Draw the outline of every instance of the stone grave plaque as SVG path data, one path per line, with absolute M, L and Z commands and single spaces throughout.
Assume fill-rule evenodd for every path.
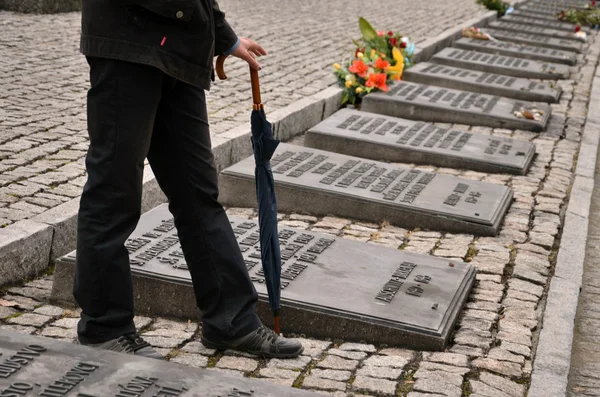
M 470 70 L 516 77 L 527 79 L 565 79 L 569 77 L 569 67 L 565 65 L 546 63 L 522 58 L 456 48 L 445 48 L 432 57 L 431 62 L 444 65 Z M 536 84 L 538 95 L 545 98 L 535 99 L 530 93 L 533 86 L 527 90 L 527 98 L 517 96 L 518 99 L 537 100 L 549 102 L 554 102 L 559 99 L 561 92 L 560 88 L 553 88 L 546 84 Z M 527 88 L 531 83 L 518 79 Z M 507 79 L 503 79 L 501 85 L 506 84 Z M 506 86 L 509 90 L 515 86 Z M 512 95 L 502 94 L 506 96 L 516 97 Z M 412 68 L 405 72 L 409 72 Z
M 470 38 L 461 38 L 454 43 L 452 47 L 475 51 L 527 59 L 556 64 L 575 65 L 577 61 L 577 54 L 573 52 L 564 51 L 536 46 L 532 46 L 520 44 L 497 41 L 472 39 Z M 552 77 L 543 77 L 547 79 Z
M 489 24 L 491 28 L 515 32 L 539 35 L 557 38 L 564 40 L 571 41 L 583 42 L 583 40 L 574 35 L 574 32 L 567 32 L 547 27 L 546 28 L 532 25 L 527 25 L 500 20 L 498 21 L 494 21 Z
M 389 93 L 377 92 L 364 97 L 362 104 L 362 110 L 391 116 L 431 122 L 444 122 L 474 125 L 482 125 L 497 128 L 522 129 L 526 130 L 539 131 L 543 130 L 546 126 L 551 113 L 551 107 L 547 104 L 522 101 L 501 97 L 446 88 L 430 86 L 403 81 L 390 85 Z M 523 109 L 529 109 L 537 115 L 535 120 L 527 119 L 522 116 Z
M 533 2 L 519 7 L 519 9 L 531 11 L 542 14 L 547 14 L 556 15 L 561 11 L 567 9 L 585 9 L 584 4 L 579 3 L 575 3 L 567 4 L 569 3 L 557 4 L 550 4 L 537 2 Z
M 553 103 L 558 102 L 561 94 L 561 89 L 552 87 L 547 83 L 483 71 L 473 70 L 467 65 L 463 68 L 448 66 L 443 64 L 423 62 L 416 65 L 404 72 L 402 80 L 418 83 L 482 93 L 529 101 L 535 101 Z M 444 49 L 449 51 L 446 55 L 450 58 L 476 59 L 485 64 L 507 64 L 516 66 L 527 65 L 532 61 L 493 55 L 484 53 L 478 53 L 457 49 Z M 462 57 L 457 53 L 466 53 Z
M 343 109 L 309 130 L 305 137 L 305 146 L 338 153 L 387 162 L 403 162 L 432 165 L 458 169 L 470 169 L 483 172 L 495 172 L 525 175 L 535 154 L 535 147 L 532 143 L 506 138 L 501 138 L 468 132 L 442 128 L 429 123 L 419 122 L 348 109 Z
M 80 345 L 51 339 L 20 334 L 0 330 L 0 396 L 15 397 L 107 397 L 111 396 L 122 397 L 255 397 L 316 397 L 321 395 L 315 393 L 262 381 L 222 373 L 214 370 L 198 369 L 164 361 L 139 357 L 115 352 L 101 351 Z
M 559 23 L 562 22 L 557 19 L 554 14 L 540 13 L 533 11 L 520 8 L 514 11 L 509 15 L 529 18 L 537 20 L 555 22 Z M 575 24 L 570 24 L 574 28 Z M 568 23 L 567 21 L 563 23 Z M 544 26 L 549 26 L 548 24 Z
M 545 28 L 550 27 L 555 30 L 558 30 L 570 33 L 574 33 L 575 25 L 568 22 L 564 22 L 554 19 L 550 25 L 547 20 L 537 19 L 539 18 L 534 18 L 524 15 L 516 15 L 513 13 L 502 17 L 501 21 L 524 25 Z M 580 28 L 585 32 L 589 32 L 589 29 L 585 27 Z
M 537 34 L 526 33 L 489 28 L 485 28 L 484 31 L 493 37 L 498 40 L 543 47 L 579 53 L 582 53 L 582 43 L 574 40 L 561 39 Z
M 462 262 L 416 254 L 313 232 L 281 227 L 279 233 L 282 260 L 281 287 L 283 331 L 308 334 L 315 337 L 325 337 L 409 347 L 415 349 L 443 349 L 472 286 L 476 272 L 474 266 Z M 146 280 L 136 283 L 135 294 L 146 298 L 141 306 L 162 306 L 159 313 L 177 315 L 176 310 L 184 304 L 193 308 L 192 318 L 198 318 L 188 269 L 166 203 L 142 216 L 139 224 L 127 243 L 131 259 L 134 278 Z M 230 219 L 250 275 L 260 297 L 259 312 L 264 313 L 264 324 L 272 324 L 272 314 L 268 308 L 268 298 L 260 256 L 258 222 L 232 217 Z M 161 291 L 180 288 L 170 299 L 159 298 L 148 285 L 159 283 Z M 73 253 L 60 260 L 58 267 L 73 267 Z
M 505 186 L 468 180 L 452 176 L 427 172 L 415 169 L 287 144 L 281 144 L 272 161 L 278 206 L 281 211 L 309 213 L 316 215 L 333 215 L 375 222 L 387 221 L 398 226 L 420 228 L 487 235 L 495 235 L 511 201 L 512 191 Z M 256 208 L 253 156 L 248 158 L 224 170 L 220 175 L 220 200 L 227 206 Z M 427 138 L 423 130 L 419 137 Z

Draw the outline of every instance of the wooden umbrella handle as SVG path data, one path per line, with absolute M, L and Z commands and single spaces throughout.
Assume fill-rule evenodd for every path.
M 252 92 L 253 104 L 253 109 L 258 110 L 263 109 L 260 90 L 260 84 L 259 80 L 258 71 L 250 67 L 250 72 Z M 226 55 L 218 55 L 216 63 L 216 71 L 219 79 L 223 80 L 227 79 L 224 69 L 224 63 L 227 57 Z

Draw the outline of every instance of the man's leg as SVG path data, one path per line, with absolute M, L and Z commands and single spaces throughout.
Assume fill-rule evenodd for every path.
M 84 344 L 97 344 L 117 339 L 125 334 L 135 333 L 132 283 L 128 253 L 124 244 L 136 226 L 140 216 L 144 160 L 149 149 L 156 111 L 161 96 L 163 73 L 152 67 L 109 59 L 89 58 L 91 87 L 87 100 L 88 128 L 90 144 L 86 160 L 87 180 L 81 198 L 77 234 L 77 260 L 74 295 L 82 310 L 81 318 L 78 327 L 79 341 Z
M 203 342 L 209 340 L 224 348 L 235 348 L 260 354 L 287 357 L 302 353 L 302 346 L 298 343 L 279 338 L 263 328 L 254 310 L 257 299 L 257 293 L 251 281 L 230 223 L 223 208 L 217 200 L 218 196 L 217 173 L 213 159 L 204 91 L 181 82 L 175 82 L 170 91 L 165 88 L 156 119 L 156 124 L 148 157 L 158 182 L 169 199 L 169 207 L 174 217 L 178 234 L 193 283 L 198 306 L 202 312 L 203 326 Z

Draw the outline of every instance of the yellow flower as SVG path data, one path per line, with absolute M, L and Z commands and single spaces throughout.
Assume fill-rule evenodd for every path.
M 351 88 L 353 86 L 353 82 L 351 81 L 347 81 L 346 80 L 345 85 L 347 88 Z
M 350 82 L 353 86 L 356 82 L 356 76 L 353 74 L 347 74 L 345 78 L 346 82 Z
M 334 63 L 333 67 L 337 70 L 339 70 L 343 67 L 338 63 Z
M 357 58 L 362 59 L 364 56 L 365 55 L 361 52 L 358 52 L 357 54 Z
M 376 50 L 374 49 L 372 49 L 371 52 L 370 57 L 373 58 L 376 54 Z
M 361 87 L 357 87 L 355 91 L 357 95 L 358 94 L 359 94 L 363 92 L 363 88 Z
M 404 68 L 404 58 L 402 54 L 398 48 L 394 47 L 392 51 L 393 58 L 396 62 L 394 66 L 390 66 L 386 68 L 386 71 L 393 73 L 391 76 L 392 80 L 400 80 L 402 76 Z

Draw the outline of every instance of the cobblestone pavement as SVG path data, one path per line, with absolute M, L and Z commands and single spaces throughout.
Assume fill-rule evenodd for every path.
M 88 71 L 85 59 L 78 53 L 80 13 L 37 16 L 0 11 L 0 153 L 0 227 L 34 216 L 73 198 L 78 197 L 85 182 L 83 159 L 88 146 L 86 129 L 85 98 L 88 87 Z M 335 83 L 331 67 L 332 63 L 341 59 L 349 52 L 350 39 L 358 37 L 357 19 L 359 15 L 369 18 L 375 25 L 404 32 L 417 42 L 436 35 L 462 21 L 486 12 L 472 0 L 430 0 L 425 8 L 421 0 L 381 0 L 375 7 L 358 0 L 303 1 L 283 0 L 221 0 L 221 4 L 238 35 L 251 37 L 264 45 L 271 55 L 263 59 L 262 83 L 263 99 L 268 111 L 283 107 L 303 97 L 312 95 Z M 225 67 L 230 79 L 215 84 L 207 100 L 213 134 L 219 134 L 249 121 L 251 94 L 247 69 L 241 61 L 230 60 Z
M 590 211 L 590 215 L 584 272 L 574 335 L 572 365 L 569 377 L 568 397 L 600 396 L 600 390 L 600 247 L 600 162 L 596 167 L 595 185 L 592 198 L 592 205 Z
M 553 105 L 553 115 L 546 133 L 536 134 L 531 132 L 455 125 L 451 126 L 493 136 L 512 137 L 536 143 L 537 155 L 527 177 L 438 168 L 418 167 L 467 178 L 511 186 L 515 193 L 515 200 L 497 237 L 480 237 L 415 229 L 408 230 L 386 224 L 371 224 L 333 217 L 315 217 L 308 214 L 280 214 L 280 224 L 284 226 L 327 233 L 349 239 L 420 253 L 470 262 L 478 268 L 477 282 L 460 317 L 450 345 L 444 352 L 423 352 L 335 340 L 314 340 L 298 334 L 306 348 L 303 356 L 293 360 L 267 360 L 206 349 L 199 342 L 200 328 L 193 319 L 174 320 L 137 317 L 136 323 L 146 339 L 171 361 L 187 365 L 263 379 L 270 382 L 312 390 L 335 397 L 366 396 L 449 397 L 475 396 L 490 397 L 520 397 L 525 395 L 531 374 L 539 323 L 544 310 L 544 297 L 552 273 L 560 236 L 563 207 L 567 198 L 587 111 L 589 92 L 600 51 L 594 34 L 586 56 L 581 56 L 570 80 L 557 82 L 565 90 L 561 102 Z M 76 338 L 77 311 L 53 306 L 48 303 L 53 276 L 48 276 L 8 290 L 0 298 L 0 329 L 4 329 L 72 341 Z M 231 208 L 228 214 L 256 219 L 255 209 Z M 302 144 L 303 138 L 298 136 L 293 143 Z

